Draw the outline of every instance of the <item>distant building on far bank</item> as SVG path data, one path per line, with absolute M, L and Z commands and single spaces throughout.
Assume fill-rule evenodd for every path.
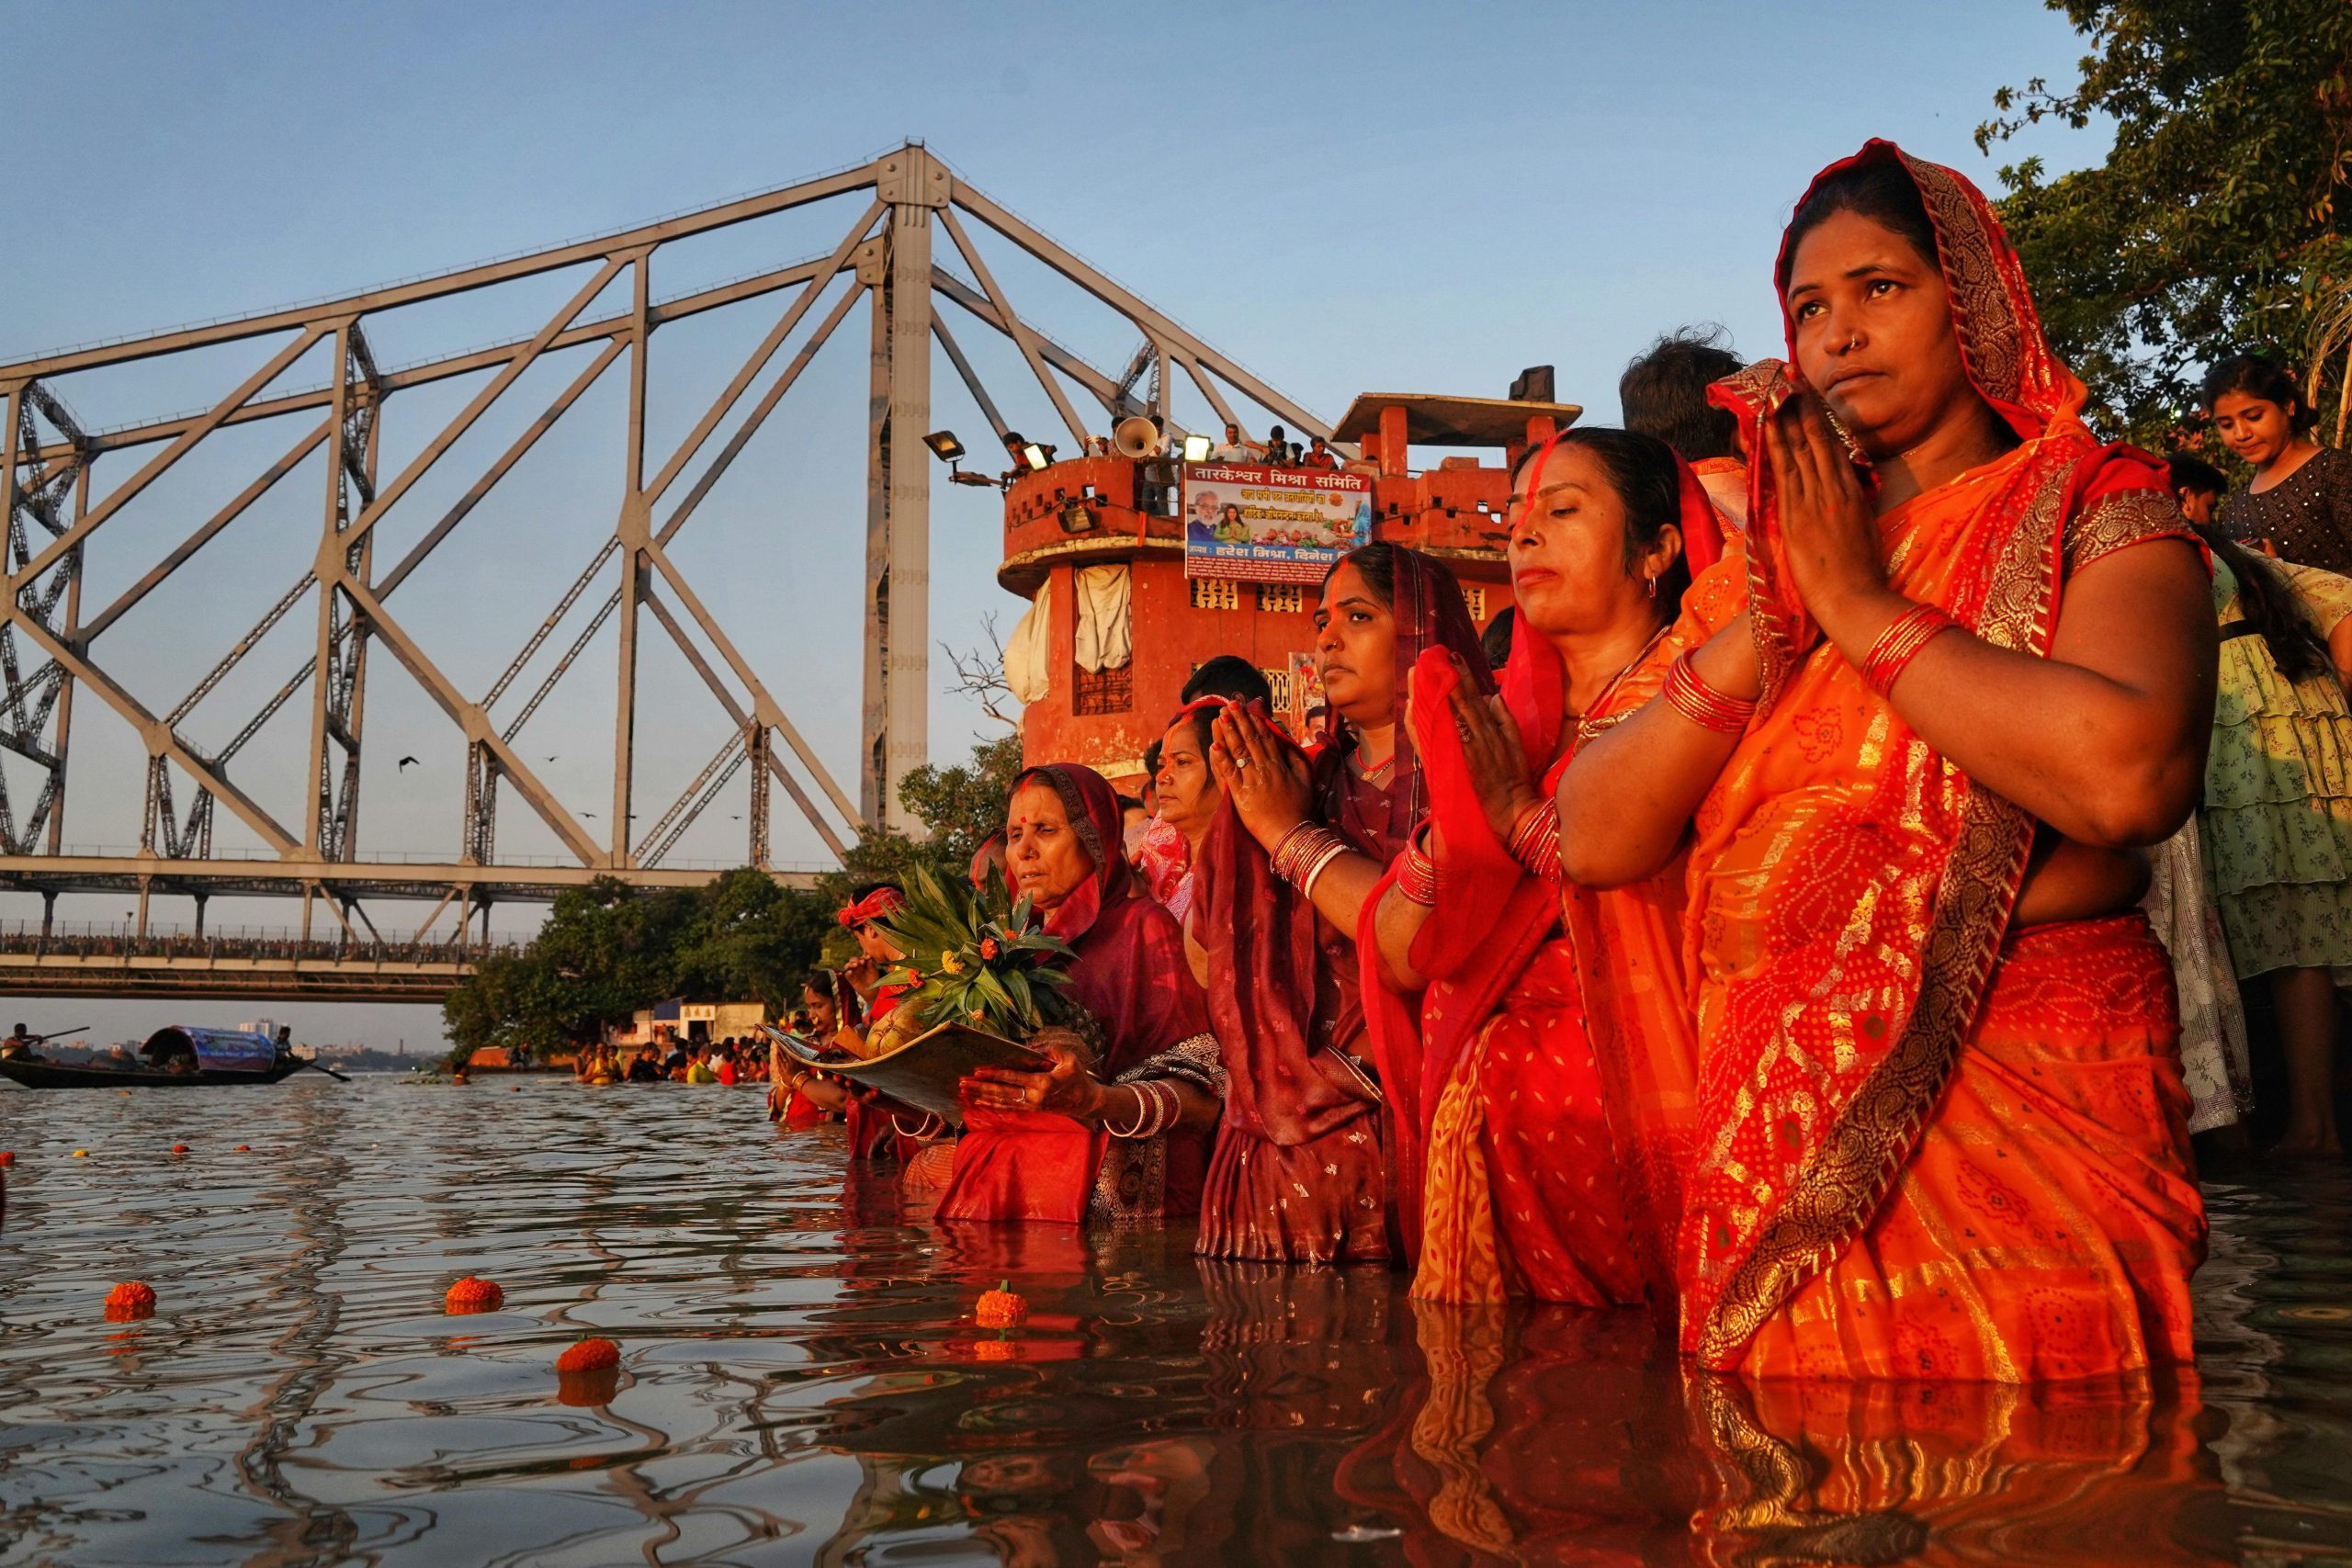
M 637 1011 L 628 1029 L 613 1031 L 608 1043 L 621 1046 L 643 1045 L 659 1039 L 682 1041 L 742 1039 L 753 1036 L 759 1025 L 768 1021 L 765 1006 L 759 1002 L 697 1002 L 676 997 Z

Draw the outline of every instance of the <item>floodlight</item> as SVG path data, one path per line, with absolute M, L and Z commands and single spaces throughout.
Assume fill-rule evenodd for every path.
M 943 429 L 923 436 L 923 442 L 939 459 L 952 463 L 966 455 L 966 449 L 956 435 L 950 431 Z
M 1185 435 L 1182 446 L 1182 455 L 1185 461 L 1194 463 L 1205 461 L 1209 457 L 1212 447 L 1211 438 L 1199 433 Z
M 1048 459 L 1043 447 L 1035 442 L 1023 445 L 1018 455 L 1032 471 L 1041 471 L 1048 466 Z
M 1057 513 L 1060 527 L 1064 533 L 1074 535 L 1088 532 L 1097 526 L 1098 519 L 1092 509 L 1080 501 L 1071 501 L 1062 506 Z

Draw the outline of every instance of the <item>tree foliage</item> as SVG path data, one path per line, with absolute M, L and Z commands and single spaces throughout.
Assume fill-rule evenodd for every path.
M 2026 126 L 2053 120 L 2076 130 L 2111 124 L 2114 146 L 2102 164 L 2051 178 L 2036 156 L 2002 168 L 2001 216 L 2021 255 L 2055 347 L 2089 382 L 2107 424 L 2143 439 L 2162 439 L 2195 402 L 2194 379 L 2203 365 L 2232 352 L 2270 344 L 2304 371 L 2317 401 L 2343 392 L 2343 367 L 2320 341 L 2324 321 L 2352 292 L 2352 251 L 2344 217 L 2352 182 L 2352 6 L 2344 0 L 2048 0 L 2090 43 L 2076 84 L 2062 90 L 2039 78 L 1995 94 L 1996 115 L 1976 131 L 1980 149 L 2006 141 Z
M 867 831 L 850 851 L 842 870 L 820 878 L 812 891 L 788 889 L 755 867 L 737 868 L 695 889 L 639 889 L 610 876 L 558 896 L 541 930 L 521 954 L 490 956 L 444 1000 L 444 1023 L 457 1060 L 490 1045 L 542 1057 L 600 1036 L 658 1000 L 680 995 L 712 1000 L 759 1000 L 776 1017 L 796 1001 L 799 982 L 817 963 L 848 957 L 850 942 L 832 919 L 854 880 L 900 879 L 919 866 L 942 878 L 963 876 L 981 841 L 1002 823 L 1005 801 L 1022 756 L 1014 735 L 979 745 L 965 765 L 913 769 L 901 783 L 900 802 L 928 830 L 920 841 L 899 832 Z

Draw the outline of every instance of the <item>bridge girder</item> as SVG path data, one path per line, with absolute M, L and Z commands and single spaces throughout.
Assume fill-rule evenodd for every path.
M 1 364 L 0 506 L 10 529 L 0 580 L 0 744 L 42 769 L 42 790 L 20 829 L 0 774 L 0 888 L 46 893 L 172 890 L 352 899 L 531 900 L 608 874 L 641 886 L 683 886 L 710 875 L 662 862 L 734 772 L 752 770 L 745 861 L 770 870 L 769 784 L 778 784 L 834 854 L 860 830 L 895 823 L 899 783 L 927 754 L 932 370 L 934 344 L 1001 436 L 1006 422 L 939 308 L 943 302 L 1009 342 L 1073 440 L 1088 437 L 1074 395 L 1113 419 L 1155 408 L 1136 397 L 1135 364 L 1149 364 L 1154 397 L 1179 367 L 1223 418 L 1229 391 L 1308 434 L 1329 434 L 1322 422 L 973 187 L 917 142 L 859 166 L 620 231 L 322 302 Z M 842 787 L 680 566 L 673 541 L 859 302 L 870 309 L 864 693 L 855 790 Z M 549 431 L 625 358 L 628 426 L 611 528 L 582 572 L 483 697 L 469 696 L 389 601 Z M 283 564 L 291 585 L 176 704 L 139 694 L 110 663 L 105 639 L 130 612 L 220 538 L 282 480 L 315 461 L 324 465 L 316 551 Z M 466 771 L 458 843 L 435 864 L 371 859 L 359 840 L 368 667 L 378 655 L 399 663 L 464 737 Z M 130 586 L 85 620 L 82 568 L 101 532 L 222 430 L 277 421 L 290 442 L 223 505 L 171 531 L 178 543 L 123 572 Z M 608 819 L 599 828 L 532 772 L 515 740 L 608 619 L 617 623 L 618 662 Z M 646 637 L 673 643 L 726 717 L 720 756 L 632 842 L 639 658 Z M 61 836 L 75 693 L 82 687 L 134 732 L 148 759 L 147 796 L 135 855 L 72 853 Z M 660 327 L 782 295 L 786 304 L 673 448 L 648 450 L 647 379 Z M 570 270 L 586 274 L 566 302 L 503 342 L 403 366 L 379 366 L 369 325 L 393 311 Z M 663 299 L 652 294 L 651 263 L 663 245 L 836 200 L 856 211 L 828 254 Z M 203 411 L 85 432 L 60 396 L 75 377 L 244 344 L 266 344 L 259 365 Z M 568 353 L 582 367 L 388 570 L 374 558 L 379 527 L 536 364 Z M 1127 376 L 1108 374 L 1021 315 L 981 241 L 1013 248 L 1113 310 L 1143 341 Z M 214 751 L 192 739 L 187 723 L 270 630 L 310 601 L 311 656 Z M 276 715 L 307 694 L 311 717 L 299 816 L 281 821 L 232 775 L 236 756 Z M 397 471 L 378 472 L 387 412 L 403 392 L 467 375 L 485 381 Z M 545 868 L 497 862 L 493 824 L 501 787 L 511 788 L 576 863 Z M 587 619 L 519 711 L 500 704 L 556 633 Z M 223 806 L 273 861 L 215 855 L 214 812 Z M 279 379 L 313 350 L 332 355 L 322 385 L 282 389 Z M 130 454 L 139 466 L 110 489 L 93 492 L 92 471 Z M 626 287 L 628 309 L 589 314 L 606 289 Z

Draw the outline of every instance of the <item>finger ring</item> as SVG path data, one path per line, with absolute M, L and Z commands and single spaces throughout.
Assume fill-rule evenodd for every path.
M 1250 760 L 1246 756 L 1239 756 L 1235 759 L 1234 765 L 1238 770 L 1245 770 L 1251 765 Z

